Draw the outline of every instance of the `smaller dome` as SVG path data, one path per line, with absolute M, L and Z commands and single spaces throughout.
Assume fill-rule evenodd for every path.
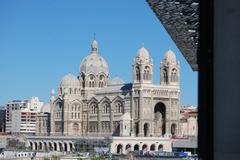
M 46 112 L 50 113 L 50 104 L 47 103 L 45 104 L 41 107 L 40 113 L 41 112 L 45 113 Z
M 145 59 L 149 59 L 149 53 L 146 48 L 142 47 L 138 50 L 137 57 L 144 60 Z
M 75 76 L 71 74 L 68 74 L 64 76 L 60 84 L 61 87 L 66 87 L 75 86 L 79 86 L 80 84 L 80 83 L 76 76 Z
M 170 49 L 165 53 L 164 60 L 164 61 L 172 63 L 176 63 L 176 56 L 174 52 Z
M 130 121 L 131 119 L 130 113 L 128 112 L 124 113 L 120 118 L 120 120 L 125 121 Z

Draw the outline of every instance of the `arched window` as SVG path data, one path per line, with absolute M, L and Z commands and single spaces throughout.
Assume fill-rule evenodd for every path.
M 171 77 L 171 82 L 177 82 L 178 80 L 177 74 L 177 70 L 174 68 L 173 70 L 172 68 Z
M 140 68 L 138 66 L 135 68 L 136 72 L 136 80 L 138 80 L 139 82 L 140 78 Z
M 80 119 L 80 113 L 78 113 L 78 119 Z
M 144 80 L 151 80 L 151 78 L 150 69 L 147 65 L 144 70 L 144 75 L 143 76 Z
M 100 75 L 99 80 L 99 88 L 102 88 L 103 87 L 105 78 L 104 75 Z
M 72 88 L 69 88 L 69 94 L 72 94 Z
M 122 104 L 123 103 L 117 102 L 115 106 L 115 112 L 118 113 L 123 113 L 123 109 Z
M 97 114 L 98 110 L 97 103 L 96 105 L 95 103 L 91 105 L 91 113 L 93 114 Z
M 93 75 L 90 75 L 89 78 L 89 86 L 90 88 L 94 88 L 95 86 L 95 81 L 94 83 L 95 79 Z
M 168 77 L 167 70 L 165 68 L 163 71 L 163 80 L 166 84 L 168 81 Z
M 110 111 L 110 105 L 107 103 L 105 103 L 103 107 L 103 113 L 109 113 Z

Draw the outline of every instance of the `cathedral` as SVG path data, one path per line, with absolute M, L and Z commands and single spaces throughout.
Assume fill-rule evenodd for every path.
M 147 49 L 143 47 L 139 49 L 129 70 L 132 69 L 132 82 L 126 83 L 121 79 L 117 77 L 110 79 L 108 65 L 104 58 L 100 55 L 98 48 L 98 43 L 94 37 L 91 47 L 91 53 L 81 61 L 78 75 L 67 74 L 63 78 L 59 86 L 58 95 L 51 94 L 51 136 L 89 136 L 96 137 L 115 136 L 126 137 L 130 136 L 137 137 L 155 137 L 175 135 L 179 135 L 180 95 L 180 66 L 173 51 L 169 49 L 165 54 L 160 66 L 160 84 L 153 84 L 153 62 Z

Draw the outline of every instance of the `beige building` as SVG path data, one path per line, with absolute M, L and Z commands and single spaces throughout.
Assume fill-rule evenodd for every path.
M 197 123 L 198 117 L 198 111 L 196 107 L 186 106 L 188 107 L 183 107 L 180 112 L 181 113 L 180 118 L 180 130 L 179 135 L 184 136 L 197 137 L 198 133 L 198 121 Z
M 132 70 L 132 83 L 126 83 L 118 77 L 109 79 L 109 69 L 107 63 L 99 53 L 97 41 L 94 39 L 91 45 L 91 53 L 83 59 L 80 65 L 79 75 L 66 74 L 62 80 L 59 87 L 58 96 L 52 94 L 51 99 L 51 135 L 59 136 L 66 135 L 77 136 L 116 136 L 155 137 L 173 135 L 179 134 L 180 94 L 180 88 L 179 84 L 180 76 L 180 66 L 173 51 L 168 50 L 160 64 L 160 84 L 153 84 L 153 62 L 147 49 L 143 47 L 139 49 L 131 67 L 129 65 L 129 71 Z

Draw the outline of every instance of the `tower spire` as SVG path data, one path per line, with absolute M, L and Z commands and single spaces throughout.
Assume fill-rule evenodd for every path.
M 98 44 L 96 40 L 96 33 L 94 33 L 94 37 L 92 38 L 94 38 L 92 44 L 91 45 L 92 53 L 97 54 L 98 50 Z

